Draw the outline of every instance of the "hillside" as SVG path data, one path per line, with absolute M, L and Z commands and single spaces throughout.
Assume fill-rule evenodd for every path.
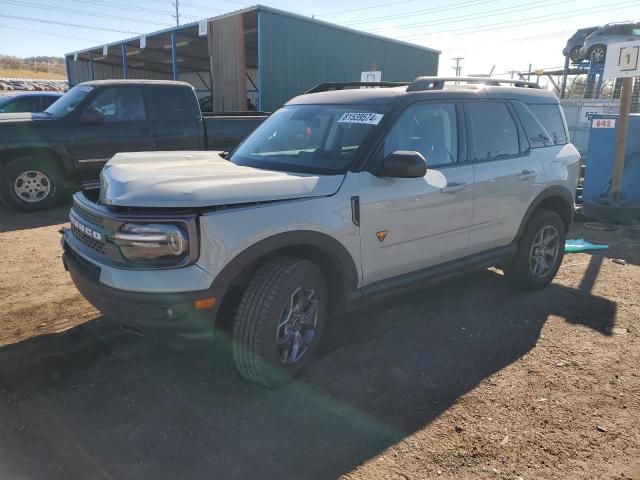
M 4 55 L 0 55 L 0 78 L 27 78 L 50 79 L 66 79 L 66 70 L 64 58 L 58 57 L 34 57 L 22 58 Z

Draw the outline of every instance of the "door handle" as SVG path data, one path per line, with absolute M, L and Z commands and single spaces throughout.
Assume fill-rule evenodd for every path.
M 519 181 L 520 180 L 527 180 L 536 176 L 536 172 L 531 170 L 522 170 L 518 176 Z
M 467 188 L 467 183 L 451 182 L 453 183 L 449 183 L 444 187 L 441 190 L 442 193 L 450 193 L 448 194 L 454 193 Z

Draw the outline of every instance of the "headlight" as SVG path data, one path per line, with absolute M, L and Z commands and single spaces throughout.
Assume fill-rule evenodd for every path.
M 125 223 L 112 237 L 114 242 L 119 248 L 125 258 L 134 261 L 159 261 L 166 260 L 170 262 L 178 261 L 188 255 L 189 249 L 189 242 L 187 233 L 180 226 L 171 224 L 143 224 Z

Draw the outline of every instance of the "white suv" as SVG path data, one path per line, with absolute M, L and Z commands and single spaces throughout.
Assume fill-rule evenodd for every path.
M 80 292 L 106 316 L 141 329 L 167 329 L 189 337 L 214 330 L 229 333 L 238 370 L 248 379 L 271 386 L 297 374 L 311 358 L 331 315 L 423 286 L 432 281 L 470 270 L 498 266 L 520 287 L 541 288 L 553 279 L 562 260 L 566 229 L 572 220 L 580 156 L 569 140 L 562 112 L 554 94 L 529 83 L 487 79 L 447 79 L 422 76 L 409 84 L 376 84 L 379 88 L 358 88 L 358 83 L 320 85 L 276 111 L 231 153 L 193 152 L 118 153 L 102 170 L 100 199 L 77 193 L 70 213 L 71 227 L 63 232 L 64 262 Z

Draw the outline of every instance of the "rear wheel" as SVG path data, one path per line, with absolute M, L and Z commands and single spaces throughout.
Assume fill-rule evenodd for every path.
M 0 193 L 4 201 L 11 207 L 17 210 L 30 211 L 45 209 L 54 205 L 59 199 L 62 189 L 62 172 L 53 160 L 28 156 L 16 158 L 8 163 L 2 170 L 0 188 Z
M 570 58 L 573 63 L 579 63 L 583 60 L 580 54 L 580 47 L 574 47 L 570 52 Z
M 561 265 L 564 254 L 564 248 L 566 232 L 565 226 L 559 215 L 552 211 L 541 209 L 534 212 L 519 241 L 516 254 L 512 261 L 503 268 L 505 276 L 519 286 L 528 289 L 537 289 L 542 288 L 552 281 Z
M 233 327 L 233 350 L 235 363 L 240 373 L 247 379 L 266 386 L 275 386 L 291 379 L 309 363 L 316 349 L 325 324 L 327 303 L 325 279 L 321 270 L 312 262 L 292 257 L 279 257 L 267 263 L 258 270 L 242 296 Z

